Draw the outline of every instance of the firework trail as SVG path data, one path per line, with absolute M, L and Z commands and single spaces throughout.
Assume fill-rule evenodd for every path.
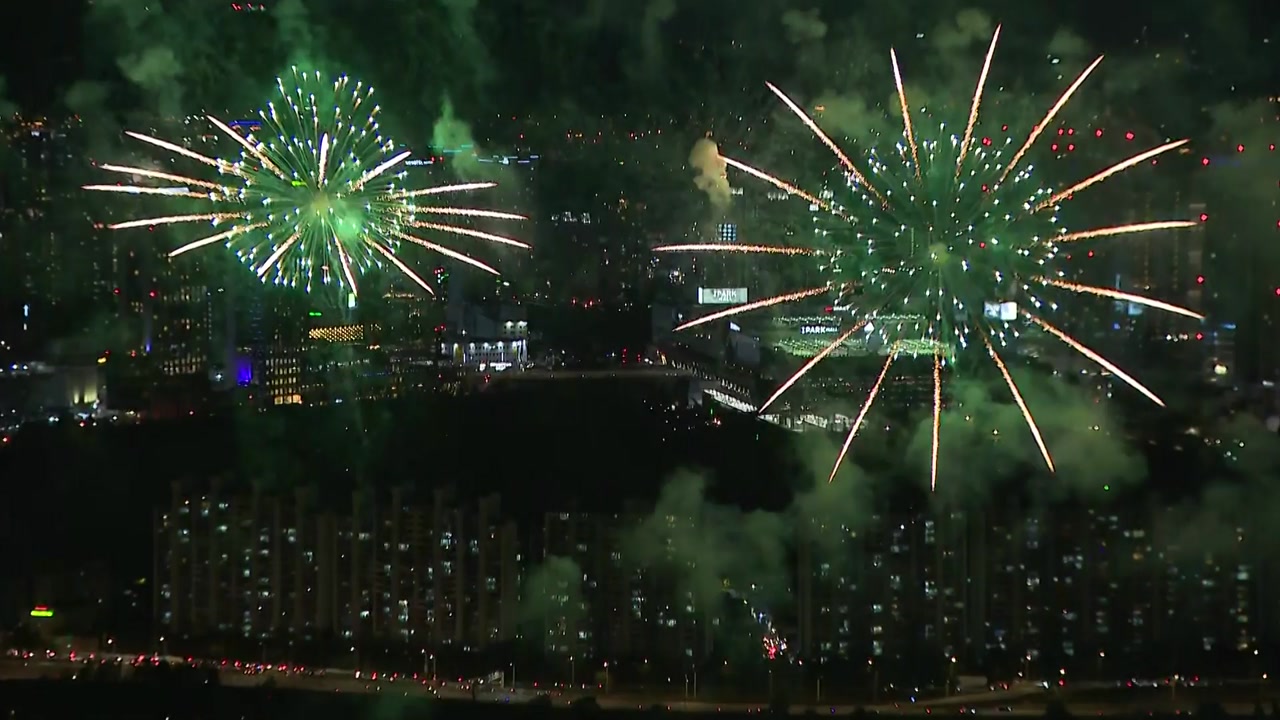
M 1091 294 L 1100 297 L 1126 301 L 1198 320 L 1204 320 L 1205 316 L 1177 305 L 1118 290 L 1088 285 L 1066 281 L 1045 279 L 1044 283 L 1051 286 L 1079 293 Z
M 977 123 L 983 93 L 1000 34 L 1000 27 L 998 26 L 994 33 L 981 70 L 971 104 L 971 108 L 964 135 L 959 146 L 959 154 L 956 166 L 956 175 L 958 179 L 973 136 L 973 132 Z
M 808 203 L 816 219 L 814 247 L 796 248 L 728 244 L 674 245 L 657 248 L 660 252 L 699 252 L 818 257 L 818 270 L 829 279 L 824 287 L 783 294 L 711 313 L 678 326 L 682 330 L 769 306 L 801 301 L 826 293 L 842 304 L 856 304 L 857 320 L 783 382 L 761 407 L 761 412 L 775 404 L 802 377 L 865 329 L 878 334 L 887 350 L 886 360 L 839 452 L 830 476 L 834 479 L 894 363 L 903 357 L 930 357 L 933 385 L 930 480 L 936 487 L 944 372 L 956 354 L 972 347 L 974 334 L 1002 377 L 1050 471 L 1055 465 L 1033 416 L 999 352 L 1024 326 L 1036 327 L 1080 353 L 1160 405 L 1160 399 L 1119 368 L 1045 320 L 1038 313 L 1058 306 L 1043 293 L 1064 293 L 1066 298 L 1087 295 L 1131 302 L 1201 320 L 1200 313 L 1148 297 L 1065 280 L 1058 267 L 1059 245 L 1137 233 L 1186 229 L 1196 223 L 1179 220 L 1144 222 L 1067 232 L 1056 217 L 1062 203 L 1093 186 L 1187 143 L 1184 139 L 1147 150 L 1062 189 L 1048 188 L 1035 179 L 1034 167 L 1021 165 L 1033 145 L 1103 60 L 1099 56 L 1062 92 L 1020 147 L 978 139 L 982 101 L 1001 31 L 997 27 L 983 62 L 962 137 L 948 134 L 942 124 L 922 132 L 913 121 L 896 50 L 890 52 L 894 84 L 903 118 L 902 142 L 888 153 L 870 152 L 859 164 L 849 157 L 798 104 L 771 83 L 767 86 L 835 156 L 845 186 L 825 189 L 848 191 L 846 203 L 830 200 L 738 160 L 725 158 L 726 164 Z
M 1033 416 L 1028 408 L 1022 395 L 1006 366 L 988 338 L 983 337 L 984 344 L 992 361 L 998 369 L 1018 407 L 1049 470 L 1054 471 L 1054 463 Z
M 933 356 L 933 403 L 931 444 L 930 479 L 930 487 L 931 491 L 936 489 L 940 440 L 940 431 L 942 400 L 942 388 L 941 371 L 942 359 L 940 354 L 936 353 Z
M 130 131 L 131 138 L 218 170 L 217 180 L 116 164 L 101 164 L 100 169 L 136 179 L 178 183 L 175 187 L 100 184 L 83 186 L 90 191 L 164 196 L 201 201 L 212 211 L 134 220 L 110 225 L 115 230 L 168 224 L 207 222 L 219 231 L 187 243 L 170 252 L 170 258 L 220 243 L 249 266 L 261 280 L 310 291 L 318 285 L 333 285 L 354 300 L 360 279 L 389 265 L 431 295 L 435 291 L 399 257 L 406 243 L 497 275 L 497 270 L 468 253 L 410 233 L 413 228 L 528 249 L 527 243 L 449 222 L 432 222 L 431 217 L 474 219 L 522 220 L 519 214 L 475 208 L 417 205 L 417 198 L 470 192 L 495 187 L 488 181 L 421 188 L 406 187 L 405 161 L 412 155 L 381 133 L 372 88 L 343 76 L 329 83 L 317 72 L 303 73 L 295 68 L 291 80 L 277 79 L 278 97 L 259 112 L 262 130 L 243 134 L 214 116 L 205 117 L 209 124 L 238 147 L 240 155 L 232 159 L 211 157 L 162 139 Z
M 1156 222 L 1137 223 L 1062 234 L 1054 240 L 1058 243 L 1064 243 L 1127 234 L 1165 230 L 1183 229 L 1194 227 L 1197 223 L 1189 221 L 1160 221 Z
M 829 477 L 829 483 L 833 481 L 841 465 L 851 446 L 853 440 L 857 435 L 878 394 L 880 389 L 886 378 L 890 368 L 897 355 L 896 346 L 888 355 L 880 373 L 869 392 L 867 397 L 848 433 Z
M 866 327 L 866 320 L 856 324 L 847 330 L 841 333 L 829 344 L 805 363 L 801 368 L 790 376 L 761 406 L 758 412 L 762 413 L 814 367 L 845 343 L 855 334 Z
M 826 286 L 825 286 L 775 296 L 731 308 L 704 316 L 678 326 L 675 330 L 680 331 L 746 312 L 795 301 L 827 293 L 830 289 Z

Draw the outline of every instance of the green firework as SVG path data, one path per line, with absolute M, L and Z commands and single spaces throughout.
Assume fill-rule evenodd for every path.
M 524 219 L 518 214 L 429 203 L 458 193 L 495 187 L 495 183 L 475 182 L 414 189 L 406 184 L 405 162 L 413 155 L 381 132 L 373 88 L 343 76 L 329 82 L 318 72 L 303 73 L 295 69 L 290 83 L 277 79 L 279 96 L 259 112 L 260 126 L 255 129 L 234 128 L 210 115 L 206 120 L 240 151 L 234 159 L 208 156 L 157 138 L 129 131 L 128 136 L 217 170 L 216 180 L 107 163 L 102 169 L 144 179 L 177 183 L 166 187 L 143 185 L 90 185 L 89 190 L 175 197 L 200 203 L 198 212 L 117 223 L 109 227 L 119 229 L 179 223 L 210 223 L 217 231 L 172 250 L 171 257 L 219 243 L 250 267 L 262 281 L 310 291 L 319 286 L 334 287 L 354 300 L 361 276 L 392 268 L 431 294 L 435 291 L 400 257 L 407 243 L 497 275 L 498 270 L 466 253 L 446 247 L 426 235 L 450 235 L 529 249 L 526 243 L 455 223 L 477 219 Z

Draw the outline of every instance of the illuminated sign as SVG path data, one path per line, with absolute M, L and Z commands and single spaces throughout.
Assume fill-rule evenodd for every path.
M 839 330 L 836 326 L 822 325 L 809 325 L 800 327 L 800 334 L 805 335 L 834 334 Z
M 1003 303 L 984 303 L 984 315 L 988 318 L 1004 321 L 1012 321 L 1017 319 L 1018 315 L 1018 308 L 1016 303 L 1012 302 L 1005 302 Z
M 748 302 L 748 293 L 747 288 L 698 288 L 698 303 L 705 305 L 719 305 L 742 304 Z
M 46 606 L 38 605 L 33 608 L 30 612 L 30 616 L 33 618 L 51 618 L 54 616 L 54 612 Z

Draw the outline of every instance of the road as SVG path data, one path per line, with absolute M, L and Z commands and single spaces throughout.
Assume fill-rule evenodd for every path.
M 567 707 L 583 697 L 593 697 L 602 709 L 613 710 L 650 708 L 656 705 L 673 711 L 754 713 L 766 709 L 762 703 L 712 701 L 695 699 L 668 699 L 624 693 L 597 694 L 555 691 L 551 693 L 529 688 L 514 689 L 477 685 L 475 695 L 468 684 L 446 683 L 434 687 L 426 681 L 409 677 L 372 679 L 343 671 L 323 675 L 274 670 L 246 671 L 227 666 L 218 670 L 220 684 L 229 687 L 259 687 L 270 681 L 277 687 L 319 692 L 338 692 L 399 694 L 403 696 L 489 703 L 528 703 L 545 694 L 554 707 Z M 794 704 L 791 709 L 793 715 L 813 710 L 825 714 L 848 714 L 862 706 L 870 713 L 890 715 L 953 714 L 975 714 L 1020 717 L 1042 717 L 1046 703 L 1055 696 L 1037 685 L 1027 684 L 1000 691 L 987 691 L 917 702 L 887 703 L 861 706 L 852 704 Z M 60 677 L 84 668 L 82 661 L 0 659 L 0 680 L 29 680 Z M 1115 701 L 1093 701 L 1073 702 L 1069 695 L 1062 698 L 1070 711 L 1077 715 L 1132 715 L 1144 698 L 1136 696 L 1126 703 L 1123 692 Z M 1254 700 L 1223 702 L 1228 713 L 1246 715 L 1253 713 Z M 1077 683 L 1075 689 L 1085 696 L 1096 690 L 1116 690 L 1115 683 Z M 1184 697 L 1185 710 L 1193 710 L 1200 700 Z M 127 676 L 130 659 L 121 658 Z
M 610 380 L 619 379 L 634 380 L 657 379 L 682 379 L 694 377 L 690 371 L 667 367 L 637 364 L 632 368 L 628 367 L 624 368 L 593 370 L 574 370 L 570 369 L 558 370 L 540 369 L 495 373 L 488 376 L 489 379 L 481 384 L 481 391 L 502 383 L 568 380 Z

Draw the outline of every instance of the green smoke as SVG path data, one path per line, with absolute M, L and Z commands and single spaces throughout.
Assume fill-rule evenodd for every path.
M 451 152 L 452 168 L 456 174 L 464 178 L 475 178 L 481 169 L 476 157 L 479 152 L 469 124 L 457 117 L 453 104 L 449 96 L 445 95 L 442 100 L 440 114 L 432 127 L 431 144 L 438 152 Z
M 182 76 L 184 64 L 175 48 L 184 46 L 181 30 L 185 25 L 181 18 L 170 18 L 159 3 L 139 3 L 128 0 L 107 0 L 92 4 L 88 20 L 91 31 L 103 33 L 115 53 L 114 62 L 122 77 L 136 86 L 148 107 L 165 115 L 181 117 L 188 109 L 184 105 Z M 185 48 L 194 49 L 194 43 L 185 43 Z
M 944 407 L 940 423 L 937 498 L 944 502 L 965 504 L 985 502 L 1007 482 L 1047 472 L 1041 455 L 1024 418 L 1004 383 L 998 380 L 986 384 L 972 381 L 949 382 L 944 376 Z M 1056 467 L 1051 482 L 1043 484 L 1053 496 L 1103 500 L 1140 481 L 1145 475 L 1145 463 L 1129 444 L 1107 405 L 1094 401 L 1075 388 L 1010 368 L 1025 401 L 1031 412 Z M 932 414 L 923 414 L 908 445 L 908 462 L 922 482 L 928 483 L 931 462 Z
M 706 497 L 706 479 L 701 475 L 686 471 L 676 474 L 663 488 L 653 513 L 628 534 L 623 544 L 630 559 L 640 567 L 674 578 L 679 592 L 687 593 L 699 607 L 711 612 L 717 607 L 726 582 L 740 589 L 755 587 L 756 598 L 784 598 L 789 584 L 784 551 L 787 525 L 779 515 L 763 512 L 747 512 L 709 502 Z
M 553 555 L 548 557 L 531 571 L 522 586 L 517 620 L 525 637 L 537 638 L 540 648 L 568 646 L 573 647 L 577 641 L 579 629 L 588 621 L 588 608 L 583 589 L 584 574 L 582 568 L 571 558 Z
M 851 544 L 872 522 L 875 478 L 864 469 L 851 461 L 843 462 L 839 474 L 833 482 L 828 480 L 832 462 L 839 450 L 839 441 L 833 436 L 816 433 L 807 433 L 797 439 L 795 453 L 801 464 L 800 478 L 809 478 L 809 483 L 796 488 L 796 493 L 786 515 L 788 525 L 802 536 L 793 539 L 810 543 L 814 554 L 837 570 L 845 569 L 853 559 Z
M 313 54 L 315 40 L 313 26 L 306 4 L 301 0 L 283 0 L 272 9 L 277 25 L 277 34 L 283 46 L 289 48 L 296 54 L 295 61 Z
M 446 12 L 452 43 L 451 49 L 454 55 L 463 60 L 462 67 L 468 70 L 473 81 L 479 86 L 483 87 L 493 81 L 496 73 L 488 49 L 475 24 L 478 0 L 441 0 Z
M 1187 440 L 1203 442 L 1218 476 L 1192 498 L 1155 513 L 1155 536 L 1158 546 L 1167 550 L 1174 559 L 1189 562 L 1203 562 L 1206 557 L 1223 556 L 1258 562 L 1273 556 L 1280 548 L 1273 526 L 1280 509 L 1280 495 L 1274 488 L 1280 473 L 1280 438 L 1256 417 L 1242 412 L 1228 417 Z

